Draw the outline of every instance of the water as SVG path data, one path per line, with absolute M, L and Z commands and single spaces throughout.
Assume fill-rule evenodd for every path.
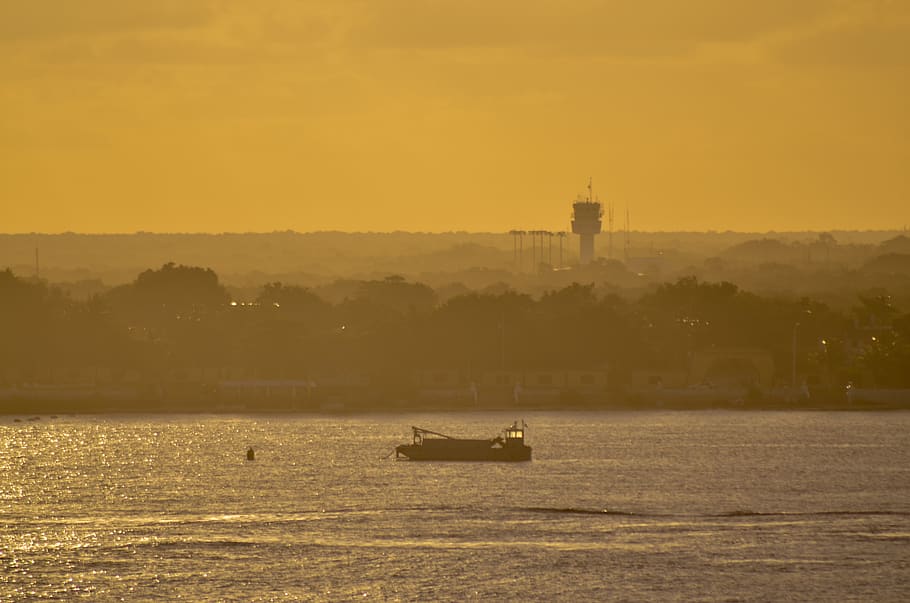
M 580 413 L 526 413 L 534 461 L 520 464 L 416 463 L 385 458 L 395 444 L 407 441 L 411 424 L 466 436 L 492 436 L 516 417 L 490 413 L 335 417 L 293 416 L 138 416 L 66 417 L 19 423 L 0 416 L 0 601 L 53 599 L 238 601 L 379 599 L 384 600 L 781 600 L 894 601 L 910 599 L 910 413 L 750 413 L 746 412 Z M 244 460 L 248 445 L 257 449 L 254 463 Z

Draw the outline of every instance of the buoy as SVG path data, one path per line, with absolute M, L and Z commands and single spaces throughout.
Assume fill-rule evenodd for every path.
M 255 460 L 255 455 L 254 451 L 252 447 L 249 447 L 246 454 L 247 461 L 251 461 Z

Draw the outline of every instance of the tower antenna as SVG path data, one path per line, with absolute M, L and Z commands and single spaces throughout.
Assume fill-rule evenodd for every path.
M 611 200 L 608 204 L 608 255 L 609 259 L 613 259 L 613 241 L 614 219 L 614 206 Z
M 624 258 L 627 263 L 629 259 L 630 247 L 630 211 L 628 206 L 626 207 L 625 226 L 624 249 Z

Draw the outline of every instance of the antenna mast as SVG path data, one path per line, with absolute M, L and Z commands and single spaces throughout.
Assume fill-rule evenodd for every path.
M 613 241 L 614 219 L 614 208 L 613 203 L 611 200 L 608 205 L 608 234 L 608 255 L 609 259 L 613 259 Z
M 625 224 L 624 253 L 624 258 L 627 263 L 629 259 L 630 247 L 630 211 L 627 205 L 626 209 Z

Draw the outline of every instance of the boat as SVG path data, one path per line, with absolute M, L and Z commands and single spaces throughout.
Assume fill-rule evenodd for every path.
M 415 461 L 482 461 L 519 462 L 531 460 L 531 448 L 525 444 L 524 437 L 526 426 L 523 420 L 520 425 L 516 422 L 504 430 L 502 435 L 489 439 L 468 439 L 458 438 L 412 425 L 412 443 L 399 445 L 395 448 L 396 458 L 404 458 Z

